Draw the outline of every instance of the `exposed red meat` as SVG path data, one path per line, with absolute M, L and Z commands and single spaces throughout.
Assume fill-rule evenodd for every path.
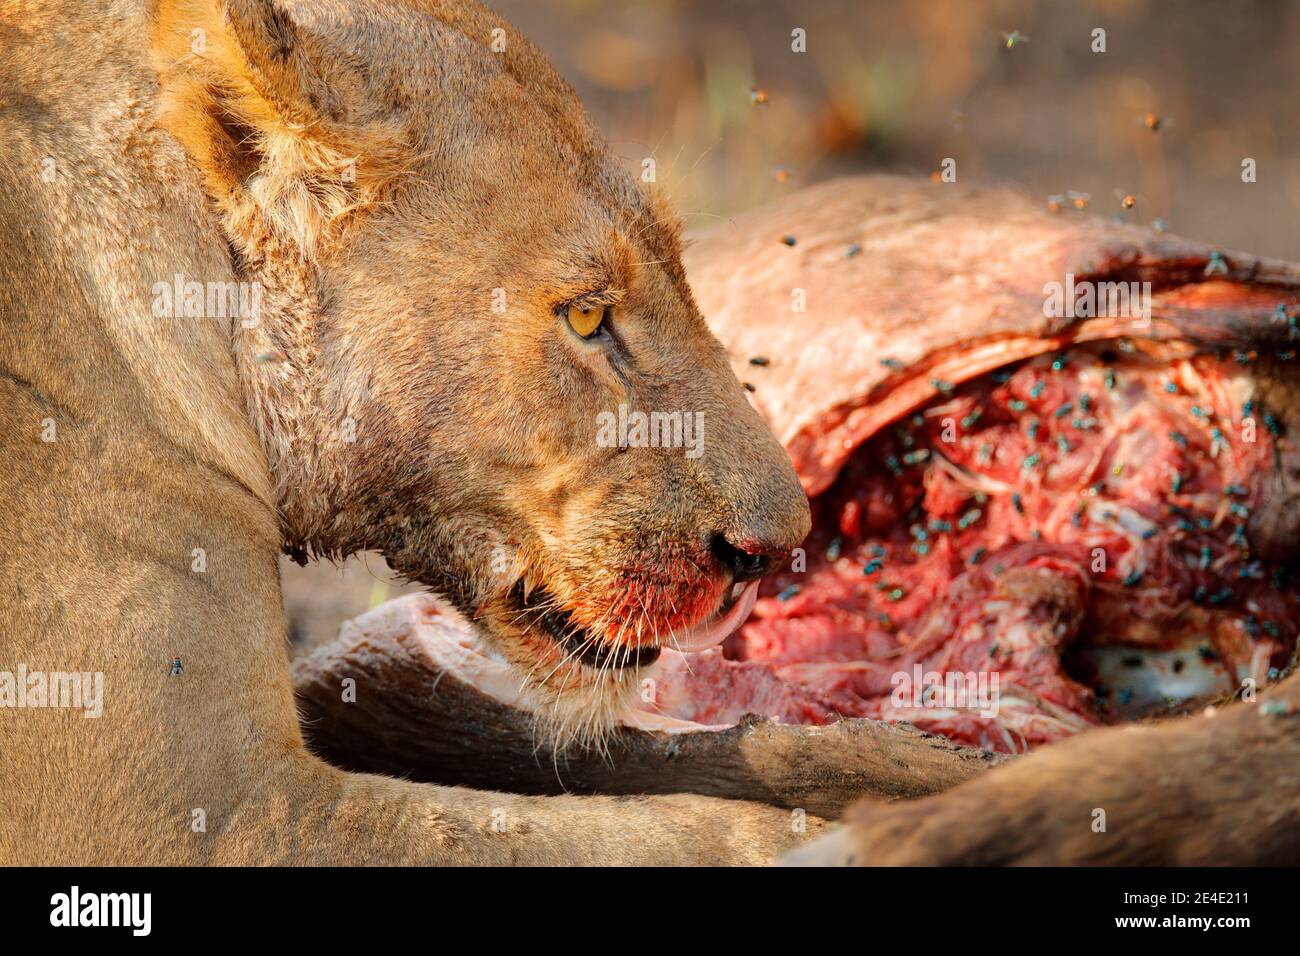
M 1086 726 L 1236 689 L 1243 677 L 1265 678 L 1295 644 L 1297 586 L 1291 571 L 1264 561 L 1295 559 L 1300 516 L 1288 476 L 1300 474 L 1295 438 L 1274 436 L 1292 414 L 1297 394 L 1269 384 L 1293 378 L 1300 268 L 1112 221 L 1054 214 L 1004 189 L 876 177 L 826 183 L 734 220 L 696 243 L 686 260 L 700 306 L 753 391 L 750 398 L 788 449 L 815 508 L 806 568 L 770 582 L 749 624 L 724 647 L 735 663 L 763 667 L 798 693 L 813 692 L 839 713 L 906 719 L 961 740 L 1014 751 Z M 1139 322 L 1121 309 L 1062 322 L 1044 308 L 1047 283 L 1143 283 L 1150 315 Z M 934 692 L 910 693 L 918 664 L 922 686 L 935 674 L 955 700 L 959 676 L 999 678 L 996 718 L 969 707 L 937 707 Z M 1263 383 L 1253 444 L 1242 430 L 1252 378 Z M 943 420 L 955 421 L 955 441 L 943 442 Z M 1117 381 L 1107 388 L 1106 348 Z M 787 232 L 800 240 L 791 247 L 775 242 Z M 1097 547 L 1106 565 L 1093 571 Z
M 784 724 L 822 724 L 835 718 L 835 705 L 816 690 L 784 679 L 773 667 L 761 662 L 738 662 L 724 659 L 721 648 L 687 655 L 666 651 L 656 670 L 652 698 L 656 709 L 673 717 L 708 726 L 732 726 L 748 714 L 774 716 Z
M 1245 527 L 1271 465 L 1274 440 L 1252 406 L 1251 380 L 1236 362 L 1171 345 L 1125 343 L 1125 347 L 1093 345 L 1035 358 L 955 388 L 939 382 L 940 397 L 888 428 L 853 454 L 829 489 L 814 500 L 815 529 L 807 544 L 806 562 L 768 582 L 749 623 L 725 645 L 735 672 L 715 658 L 668 670 L 657 706 L 669 714 L 706 723 L 733 722 L 748 711 L 814 724 L 840 715 L 905 720 L 963 742 L 1011 752 L 1185 697 L 1232 692 L 1248 677 L 1262 685 L 1293 648 L 1298 620 L 1290 569 L 1252 556 Z

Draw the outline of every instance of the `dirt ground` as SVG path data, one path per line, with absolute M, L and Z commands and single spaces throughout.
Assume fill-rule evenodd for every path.
M 952 157 L 960 180 L 1009 182 L 1046 202 L 1050 195 L 1087 194 L 1089 212 L 1154 224 L 1210 243 L 1293 260 L 1300 259 L 1300 232 L 1294 226 L 1300 202 L 1300 127 L 1292 121 L 1300 74 L 1300 3 L 1280 0 L 1098 0 L 1066 3 L 1013 0 L 856 0 L 500 0 L 492 4 L 542 47 L 576 89 L 628 168 L 640 173 L 646 160 L 693 230 L 726 223 L 727 216 L 826 177 L 857 171 L 905 171 L 929 175 Z M 376 554 L 335 566 L 284 564 L 284 589 L 291 636 L 298 650 L 333 637 L 342 621 L 406 590 Z M 1255 160 L 1258 181 L 1242 182 L 1242 161 Z M 805 30 L 807 52 L 793 53 L 791 32 Z M 1105 30 L 1105 52 L 1092 52 L 1096 29 Z M 1137 196 L 1136 209 L 1123 211 L 1120 195 Z M 1008 46 L 1004 36 L 1015 31 L 1027 39 Z M 1144 120 L 1149 113 L 1160 120 L 1154 132 Z

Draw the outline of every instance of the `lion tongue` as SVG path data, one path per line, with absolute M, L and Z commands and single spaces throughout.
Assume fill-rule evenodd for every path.
M 707 620 L 676 637 L 675 648 L 682 652 L 696 652 L 718 645 L 741 625 L 748 617 L 755 603 L 758 592 L 758 581 L 753 581 L 746 585 L 740 595 L 725 614 Z

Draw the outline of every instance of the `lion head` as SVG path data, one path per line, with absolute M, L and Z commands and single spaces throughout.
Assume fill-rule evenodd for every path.
M 233 342 L 250 413 L 270 460 L 288 552 L 337 558 L 362 549 L 380 550 L 394 567 L 451 598 L 548 701 L 564 735 L 600 729 L 660 647 L 716 643 L 747 609 L 758 579 L 802 539 L 810 526 L 807 505 L 791 464 L 751 406 L 694 303 L 680 260 L 680 225 L 663 200 L 618 166 L 571 90 L 539 52 L 508 24 L 473 3 L 192 2 L 158 4 L 152 44 L 162 92 L 162 123 L 183 145 L 215 209 L 241 276 L 255 291 Z

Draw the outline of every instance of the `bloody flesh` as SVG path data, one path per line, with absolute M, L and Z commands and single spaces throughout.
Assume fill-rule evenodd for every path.
M 1097 724 L 1127 718 L 1180 700 L 1234 692 L 1249 678 L 1261 686 L 1287 661 L 1296 639 L 1297 607 L 1291 568 L 1262 561 L 1251 553 L 1247 524 L 1274 464 L 1273 419 L 1255 404 L 1249 372 L 1232 356 L 1199 355 L 1174 345 L 1111 343 L 1043 356 L 958 386 L 936 381 L 937 397 L 859 447 L 831 487 L 813 500 L 814 530 L 806 544 L 806 561 L 767 583 L 750 621 L 715 654 L 665 676 L 660 708 L 702 723 L 732 722 L 747 709 L 789 722 L 820 723 L 842 715 L 907 721 L 961 742 L 1014 753 Z

